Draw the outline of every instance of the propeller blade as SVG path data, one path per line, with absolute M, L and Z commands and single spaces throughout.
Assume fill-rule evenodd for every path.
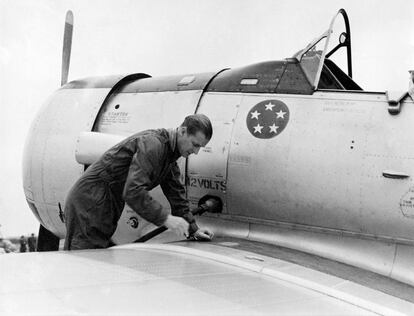
M 72 42 L 73 24 L 73 15 L 72 11 L 68 10 L 66 14 L 65 24 L 64 31 L 63 47 L 62 56 L 62 63 L 61 84 L 62 86 L 67 83 L 69 70 L 71 51 Z

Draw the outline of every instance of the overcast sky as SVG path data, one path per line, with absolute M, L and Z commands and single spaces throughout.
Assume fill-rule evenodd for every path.
M 22 187 L 22 154 L 27 131 L 40 106 L 53 91 L 59 88 L 64 19 L 66 10 L 71 9 L 75 17 L 74 35 L 69 80 L 90 76 L 144 72 L 153 76 L 162 75 L 204 72 L 236 67 L 267 60 L 275 60 L 290 57 L 309 42 L 328 28 L 331 19 L 340 8 L 345 8 L 349 15 L 352 36 L 354 79 L 367 91 L 406 90 L 408 86 L 408 70 L 414 69 L 414 0 L 377 1 L 301 0 L 294 1 L 236 0 L 185 0 L 181 1 L 165 0 L 68 1 L 42 0 L 0 0 L 0 143 L 1 147 L 0 172 L 0 229 L 5 237 L 37 232 L 38 224 L 26 203 Z

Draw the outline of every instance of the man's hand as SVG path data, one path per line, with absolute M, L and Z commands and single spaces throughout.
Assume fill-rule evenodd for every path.
M 198 229 L 193 235 L 194 240 L 201 241 L 211 241 L 214 235 L 213 233 L 206 229 Z
M 169 214 L 164 224 L 166 227 L 174 231 L 177 235 L 183 236 L 188 236 L 189 223 L 181 217 L 170 215 Z

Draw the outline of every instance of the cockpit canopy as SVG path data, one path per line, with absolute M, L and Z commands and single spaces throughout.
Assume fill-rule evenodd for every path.
M 312 94 L 316 90 L 357 90 L 361 91 L 362 89 L 352 78 L 351 41 L 351 37 L 348 18 L 345 11 L 341 9 L 332 20 L 328 30 L 314 40 L 308 45 L 293 56 L 283 61 L 273 61 L 258 63 L 244 67 L 226 70 L 218 74 L 210 84 L 207 90 L 212 91 L 263 93 L 304 94 Z M 339 42 L 332 48 L 332 35 L 335 34 L 334 26 L 337 16 L 342 14 L 345 24 L 345 30 L 338 35 Z M 346 73 L 330 58 L 334 55 L 340 55 L 341 48 L 346 48 L 346 60 L 348 68 Z
M 315 39 L 302 50 L 295 54 L 294 57 L 301 65 L 309 81 L 314 89 L 327 89 L 350 90 L 363 90 L 352 78 L 351 36 L 349 22 L 347 15 L 344 9 L 340 9 L 331 22 L 327 31 Z M 331 56 L 339 54 L 341 48 L 346 48 L 346 59 L 348 75 L 330 59 Z M 344 22 L 345 30 L 341 32 L 337 27 L 334 28 L 338 15 L 342 15 Z M 333 40 L 334 34 L 338 34 L 338 42 L 336 46 Z

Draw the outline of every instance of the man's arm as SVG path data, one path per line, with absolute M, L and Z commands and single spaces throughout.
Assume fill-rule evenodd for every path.
M 171 206 L 172 212 L 171 210 L 172 215 L 177 216 L 183 217 L 190 225 L 189 234 L 192 235 L 199 229 L 192 214 L 189 210 L 189 203 L 186 197 L 186 194 L 184 186 L 181 183 L 179 179 L 180 175 L 180 171 L 178 166 L 175 161 L 172 166 L 171 171 L 167 174 L 165 178 L 161 183 L 161 187 L 165 196 L 168 200 Z
M 174 163 L 171 169 L 171 172 L 169 173 L 161 184 L 161 187 L 171 206 L 173 215 L 183 217 L 190 225 L 188 230 L 189 236 L 196 240 L 205 241 L 210 241 L 213 237 L 213 233 L 206 229 L 199 229 L 192 214 L 189 210 L 189 204 L 187 199 L 185 195 L 185 190 L 179 179 L 180 175 L 180 171 L 178 167 L 177 163 Z
M 148 221 L 158 226 L 163 225 L 169 215 L 159 202 L 153 199 L 149 192 L 149 188 L 152 184 L 151 179 L 151 174 L 156 167 L 156 163 L 159 159 L 158 157 L 160 153 L 160 145 L 158 140 L 154 139 L 154 141 L 150 144 L 145 144 L 143 140 L 139 140 L 137 151 L 133 156 L 129 169 L 123 193 L 123 197 L 126 203 L 138 214 Z
M 180 235 L 188 235 L 188 223 L 181 218 L 170 215 L 162 206 L 159 202 L 153 199 L 149 192 L 149 188 L 152 186 L 151 175 L 155 168 L 159 168 L 158 162 L 161 154 L 161 145 L 158 140 L 154 139 L 146 143 L 143 141 L 138 144 L 137 150 L 132 159 L 123 192 L 123 197 L 126 203 L 138 214 L 148 221 L 158 226 L 165 225 Z

